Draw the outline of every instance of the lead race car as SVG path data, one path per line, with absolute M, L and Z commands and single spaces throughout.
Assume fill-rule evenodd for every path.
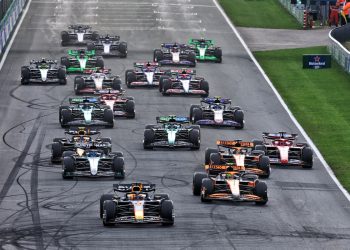
M 100 102 L 101 104 L 109 106 L 113 111 L 114 116 L 117 117 L 135 118 L 135 105 L 134 98 L 131 96 L 124 96 L 124 91 L 120 91 L 111 89 L 104 89 L 96 92 L 95 93 L 100 95 Z
M 188 148 L 196 150 L 200 149 L 200 127 L 197 125 L 189 125 L 189 119 L 186 117 L 180 117 L 172 115 L 168 116 L 157 117 L 157 125 L 148 125 L 145 127 L 143 145 L 145 149 L 152 149 L 156 147 L 179 148 Z
M 191 105 L 190 110 L 190 118 L 193 124 L 212 126 L 222 126 L 233 127 L 239 129 L 244 128 L 244 113 L 239 106 L 232 106 L 231 100 L 227 98 L 215 97 L 209 98 L 203 98 L 201 101 L 201 105 Z
M 58 83 L 64 86 L 67 82 L 66 75 L 66 67 L 58 65 L 56 60 L 51 60 L 44 58 L 40 60 L 31 60 L 29 66 L 21 66 L 21 84 L 25 85 L 31 83 Z
M 76 76 L 74 80 L 74 87 L 75 93 L 76 95 L 83 94 L 93 94 L 97 91 L 104 89 L 111 89 L 120 91 L 122 89 L 121 86 L 122 82 L 119 76 L 114 76 L 111 74 L 111 70 L 101 69 L 100 69 L 95 72 L 91 74 L 88 76 Z
M 64 105 L 59 107 L 59 121 L 62 127 L 75 126 L 103 126 L 111 128 L 114 126 L 114 119 L 113 112 L 108 106 L 100 104 L 100 100 L 95 97 L 76 97 L 74 98 L 69 98 L 70 106 Z
M 69 57 L 63 56 L 65 57 L 61 57 L 61 64 L 65 66 L 67 70 L 68 73 L 76 73 L 91 74 L 93 70 L 94 72 L 98 70 L 99 69 L 103 69 L 104 67 L 104 62 L 102 58 L 103 57 L 99 57 L 95 56 L 95 52 L 93 50 L 91 51 L 83 49 L 79 49 L 77 50 L 68 50 L 68 53 Z
M 105 57 L 117 57 L 126 58 L 127 56 L 127 43 L 123 41 L 120 41 L 120 36 L 111 36 L 107 34 L 107 35 L 99 37 L 98 41 L 92 43 L 88 43 L 87 45 L 87 49 L 90 50 L 94 50 L 96 54 Z
M 196 54 L 191 50 L 189 48 L 186 44 L 170 43 L 165 43 L 161 44 L 161 49 L 155 49 L 154 52 L 154 62 L 158 62 L 161 65 L 184 66 L 195 67 L 196 65 Z
M 68 30 L 64 31 L 61 32 L 61 44 L 62 46 L 75 45 L 85 45 L 89 42 L 98 41 L 99 37 L 99 35 L 97 31 L 91 31 L 92 27 L 88 25 L 82 25 L 76 24 L 78 25 L 70 25 L 68 26 Z
M 214 46 L 214 42 L 213 40 L 203 39 L 193 39 L 193 38 L 189 40 L 189 48 L 193 50 L 196 54 L 196 57 L 197 61 L 211 61 L 219 63 L 223 62 L 222 61 L 222 51 L 220 47 L 218 47 Z
M 176 70 L 170 70 L 171 76 L 167 75 L 163 76 L 160 80 L 159 87 L 159 91 L 164 95 L 180 94 L 187 95 L 199 95 L 206 98 L 209 94 L 209 83 L 202 77 L 196 76 L 196 71 L 191 69 L 178 69 Z
M 168 194 L 155 193 L 155 184 L 133 183 L 129 184 L 113 184 L 114 194 L 105 194 L 100 197 L 100 217 L 102 220 L 104 226 L 109 226 L 117 224 L 130 223 L 134 224 L 155 223 L 160 223 L 163 225 L 173 225 L 175 217 L 173 203 L 169 198 Z M 126 193 L 122 197 L 118 193 Z M 153 194 L 149 193 L 153 192 Z
M 271 133 L 263 132 L 263 141 L 256 140 L 256 144 L 258 144 L 254 147 L 258 150 L 262 150 L 270 158 L 270 163 L 274 165 L 285 166 L 300 166 L 304 168 L 313 168 L 313 151 L 307 143 L 297 143 L 296 140 L 298 135 L 285 132 Z
M 74 152 L 68 152 L 63 159 L 62 174 L 63 179 L 70 179 L 76 177 L 113 177 L 117 179 L 122 179 L 125 177 L 124 160 L 123 153 L 119 152 L 111 152 L 107 154 L 103 150 L 97 149 L 83 149 L 79 148 Z
M 76 151 L 78 148 L 83 149 L 89 149 L 91 148 L 104 150 L 102 151 L 107 155 L 112 149 L 111 138 L 107 137 L 100 137 L 100 131 L 91 129 L 87 127 L 73 127 L 66 130 L 65 133 L 67 135 L 71 135 L 71 138 L 67 137 L 61 138 L 54 138 L 51 147 L 51 153 L 52 151 L 51 160 L 52 163 L 59 163 L 62 161 L 62 157 L 66 156 L 68 154 L 72 154 L 69 152 Z M 94 140 L 93 136 L 98 136 Z
M 167 76 L 171 76 L 171 74 L 170 70 L 165 70 L 161 68 L 160 69 L 159 63 L 151 62 L 142 63 L 138 62 L 134 62 L 134 69 L 130 69 L 126 70 L 125 75 L 125 82 L 128 88 L 137 87 L 137 86 L 148 87 L 155 87 L 159 86 L 159 83 L 162 77 Z

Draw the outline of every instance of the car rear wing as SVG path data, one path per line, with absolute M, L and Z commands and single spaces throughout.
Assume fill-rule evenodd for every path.
M 83 53 L 87 56 L 95 56 L 95 50 L 94 50 L 78 49 L 76 50 L 68 50 L 68 55 L 73 56 L 77 56 L 82 54 Z
M 119 95 L 123 94 L 127 91 L 123 90 L 115 90 L 111 88 L 109 88 L 105 89 L 97 90 L 93 93 L 95 94 L 104 95 L 108 94 Z
M 47 59 L 43 58 L 45 59 L 34 60 L 34 59 L 30 61 L 30 63 L 35 64 L 43 63 L 50 64 L 57 64 L 57 60 L 53 60 Z
M 172 122 L 179 123 L 189 123 L 190 121 L 189 117 L 170 116 L 162 116 L 160 117 L 156 117 L 157 124 L 158 123 L 168 123 Z
M 235 148 L 239 147 L 248 148 L 254 148 L 254 143 L 252 142 L 237 140 L 229 141 L 223 140 L 219 140 L 216 142 L 217 146 L 220 146 L 228 148 Z
M 208 98 L 203 98 L 201 101 L 201 103 L 212 104 L 231 104 L 231 99 L 227 98 L 215 97 L 206 97 Z
M 196 70 L 194 69 L 183 68 L 181 69 L 172 69 L 169 71 L 173 74 L 189 74 L 194 75 L 196 74 Z
M 72 97 L 74 98 L 69 98 L 69 103 L 72 104 L 90 103 L 100 103 L 100 99 L 97 97 Z
M 176 45 L 181 49 L 186 49 L 189 47 L 185 44 L 173 43 L 162 43 L 161 46 L 163 48 L 170 49 Z
M 274 140 L 279 139 L 296 140 L 298 134 L 290 134 L 286 132 L 282 132 L 274 133 L 263 132 L 263 138 L 265 139 Z
M 159 63 L 155 62 L 134 62 L 134 67 L 141 68 L 149 66 L 154 67 L 158 67 L 159 65 Z
M 87 30 L 92 28 L 91 26 L 87 25 L 82 25 L 77 24 L 73 25 L 69 25 L 68 28 L 68 29 L 79 30 L 79 29 L 83 30 Z
M 118 41 L 120 40 L 120 36 L 116 35 L 114 36 L 104 35 L 106 36 L 101 36 L 100 35 L 99 40 L 103 41 L 108 40 L 114 41 Z
M 134 191 L 143 192 L 151 192 L 155 191 L 155 189 L 156 185 L 154 184 L 133 183 L 129 183 L 131 184 L 113 184 L 113 187 L 114 191 L 119 192 L 130 192 Z
M 209 46 L 213 46 L 214 45 L 214 41 L 210 39 L 195 39 L 191 38 L 193 39 L 189 39 L 189 44 L 192 45 L 196 45 L 202 43 L 204 43 Z
M 100 134 L 100 131 L 96 129 L 92 130 L 91 128 L 87 127 L 71 127 L 65 131 L 65 134 L 72 135 L 95 135 Z
M 234 171 L 241 172 L 239 171 L 244 171 L 246 170 L 244 166 L 226 165 L 216 165 L 208 164 L 210 165 L 205 165 L 205 170 L 211 172 L 213 171 L 218 172 Z

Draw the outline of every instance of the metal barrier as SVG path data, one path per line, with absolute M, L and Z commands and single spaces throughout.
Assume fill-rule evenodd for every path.
M 289 0 L 279 0 L 280 3 L 296 18 L 299 23 L 303 25 L 304 23 L 304 14 L 305 8 L 304 4 L 291 4 L 291 1 Z
M 350 52 L 344 47 L 342 43 L 346 41 L 350 41 L 350 24 L 348 24 L 341 27 L 336 28 L 330 31 L 329 33 L 329 37 L 331 41 L 330 45 L 328 47 L 329 52 L 331 53 L 333 58 L 349 73 L 350 73 Z
M 0 23 L 0 55 L 2 56 L 3 51 L 5 48 L 14 28 L 18 20 L 19 15 L 20 15 L 27 0 L 13 0 L 12 4 L 10 6 L 7 11 L 5 16 L 3 18 Z

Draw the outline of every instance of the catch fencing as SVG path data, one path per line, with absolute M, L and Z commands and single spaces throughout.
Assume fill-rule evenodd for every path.
M 344 45 L 345 42 L 350 41 L 350 24 L 348 24 L 341 27 L 336 28 L 332 30 L 329 32 L 330 44 L 328 47 L 329 52 L 331 53 L 333 58 L 349 73 L 350 73 L 350 53 L 346 47 Z

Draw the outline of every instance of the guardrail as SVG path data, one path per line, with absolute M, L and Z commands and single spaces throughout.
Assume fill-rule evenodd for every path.
M 341 27 L 336 28 L 330 31 L 329 33 L 329 37 L 331 41 L 330 45 L 328 47 L 329 52 L 331 53 L 333 58 L 349 73 L 350 73 L 350 52 L 344 47 L 342 43 L 348 41 L 350 41 L 350 24 L 348 24 Z
M 304 4 L 291 4 L 291 1 L 289 0 L 279 0 L 280 3 L 295 17 L 300 24 L 304 25 L 304 18 L 305 8 Z
M 6 47 L 8 41 L 11 36 L 13 30 L 18 20 L 18 18 L 23 10 L 24 5 L 26 4 L 27 0 L 14 0 L 11 5 L 8 9 L 6 14 L 0 23 L 0 56 L 2 56 L 3 52 Z

